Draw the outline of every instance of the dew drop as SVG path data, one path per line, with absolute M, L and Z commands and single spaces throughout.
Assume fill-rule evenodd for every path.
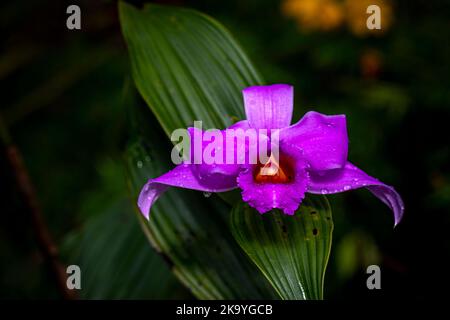
M 344 188 L 345 192 L 346 191 L 350 190 L 351 187 L 349 185 L 345 185 Z
M 328 192 L 328 189 L 322 189 L 321 192 L 321 194 L 328 194 L 329 190 Z
M 206 198 L 208 198 L 213 194 L 210 192 L 203 192 L 203 196 Z
M 139 162 L 138 160 L 136 164 L 138 168 L 142 168 L 143 166 L 143 162 L 139 160 Z

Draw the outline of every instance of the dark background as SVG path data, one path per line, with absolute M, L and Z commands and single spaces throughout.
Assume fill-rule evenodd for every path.
M 395 187 L 403 197 L 406 209 L 403 221 L 393 230 L 393 218 L 387 208 L 365 190 L 330 196 L 335 225 L 332 251 L 325 284 L 326 297 L 332 299 L 397 299 L 401 298 L 434 299 L 449 285 L 450 223 L 450 154 L 448 129 L 450 117 L 449 71 L 450 43 L 450 3 L 446 1 L 382 1 L 381 8 L 393 13 L 381 32 L 369 33 L 358 27 L 358 17 L 347 13 L 361 1 L 315 0 L 320 10 L 304 9 L 297 11 L 286 6 L 285 1 L 251 0 L 203 1 L 159 1 L 194 8 L 210 15 L 225 25 L 238 40 L 269 83 L 292 83 L 295 87 L 295 121 L 308 110 L 347 115 L 350 143 L 349 159 L 370 174 Z M 53 273 L 37 245 L 35 228 L 25 195 L 21 192 L 7 155 L 9 134 L 23 157 L 49 230 L 60 251 L 62 264 L 83 263 L 96 272 L 89 273 L 80 296 L 86 298 L 177 298 L 191 296 L 165 271 L 166 265 L 162 261 L 143 269 L 132 268 L 135 257 L 152 260 L 152 252 L 135 221 L 133 199 L 129 199 L 121 152 L 128 133 L 122 93 L 130 82 L 130 70 L 126 48 L 121 35 L 116 1 L 60 1 L 31 0 L 4 2 L 0 6 L 0 23 L 2 35 L 0 58 L 2 141 L 0 152 L 0 298 L 58 298 L 62 296 Z M 382 272 L 382 290 L 370 291 L 366 289 L 366 267 L 371 264 L 380 264 Z M 79 4 L 82 12 L 82 30 L 66 29 L 66 9 L 69 4 Z M 321 14 L 334 4 L 347 8 L 340 13 L 341 24 L 331 27 Z M 130 240 L 117 238 L 124 223 L 136 230 L 135 255 L 128 255 Z M 165 274 L 158 279 L 169 283 L 165 292 L 157 292 L 145 282 L 159 273 Z M 101 246 L 102 258 L 89 253 L 93 246 Z M 145 105 L 138 97 L 135 104 Z

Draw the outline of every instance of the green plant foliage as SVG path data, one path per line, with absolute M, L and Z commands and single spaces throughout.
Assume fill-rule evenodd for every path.
M 275 298 L 276 294 L 268 282 L 242 251 L 232 237 L 227 224 L 227 217 L 230 207 L 219 198 L 213 195 L 207 198 L 198 192 L 188 190 L 172 188 L 161 197 L 152 208 L 151 218 L 149 222 L 138 213 L 142 229 L 154 248 L 165 258 L 174 273 L 181 281 L 198 299 L 250 299 Z M 169 153 L 171 145 L 146 107 L 135 102 L 131 93 L 127 93 L 129 88 L 127 88 L 125 96 L 129 115 L 129 140 L 124 155 L 125 165 L 134 207 L 139 192 L 149 177 L 158 176 L 171 168 Z
M 150 5 L 141 10 L 120 1 L 119 8 L 122 31 L 128 46 L 134 80 L 139 91 L 168 135 L 177 128 L 183 128 L 193 124 L 193 120 L 202 120 L 205 128 L 223 128 L 242 118 L 244 113 L 241 90 L 251 85 L 261 84 L 262 80 L 242 50 L 223 26 L 207 16 L 192 10 L 181 8 Z
M 225 127 L 244 117 L 241 90 L 247 86 L 261 83 L 260 78 L 242 51 L 223 27 L 205 15 L 190 10 L 152 5 L 140 11 L 121 1 L 119 9 L 123 33 L 128 45 L 135 83 L 139 91 L 168 135 L 172 130 L 192 124 L 194 120 L 202 120 L 205 127 Z M 173 270 L 198 298 L 274 298 L 273 290 L 236 244 L 228 230 L 226 215 L 229 209 L 220 199 L 206 199 L 200 194 L 183 190 L 171 190 L 162 197 L 155 206 L 149 223 L 144 222 L 144 226 L 154 245 L 168 256 L 174 265 Z M 148 178 L 156 176 L 168 170 L 167 166 L 156 166 L 160 163 L 170 163 L 169 158 L 156 158 L 160 153 L 169 154 L 167 149 L 151 155 L 138 141 L 129 148 L 129 167 L 135 195 Z M 148 140 L 154 152 L 155 141 L 154 137 Z M 141 169 L 135 165 L 140 160 Z
M 263 276 L 248 259 L 233 239 L 227 224 L 228 208 L 221 199 L 216 197 L 206 198 L 198 192 L 173 188 L 164 194 L 152 208 L 150 222 L 141 217 L 143 228 L 150 241 L 156 249 L 164 254 L 172 266 L 172 270 L 177 276 L 192 292 L 198 299 L 251 299 L 274 298 L 275 293 Z M 145 146 L 141 139 L 137 139 L 129 146 L 126 156 L 134 199 L 148 177 L 152 177 L 167 171 L 169 162 L 166 157 L 162 157 L 166 152 L 157 149 L 158 142 L 151 149 Z
M 81 289 L 78 293 L 82 299 L 163 299 L 184 298 L 189 296 L 178 283 L 162 259 L 153 251 L 140 230 L 139 225 L 125 199 L 112 204 L 108 209 L 87 220 L 81 229 L 74 231 L 67 236 L 61 249 L 66 261 L 79 266 L 81 270 Z
M 195 120 L 204 120 L 204 127 L 222 128 L 244 117 L 241 89 L 262 82 L 257 73 L 234 40 L 222 26 L 207 16 L 188 9 L 150 5 L 141 10 L 121 2 L 119 8 L 123 33 L 129 49 L 134 80 L 140 93 L 167 134 L 176 129 L 188 126 Z M 167 256 L 174 272 L 196 297 L 204 299 L 274 298 L 276 294 L 258 270 L 248 259 L 233 239 L 228 227 L 229 207 L 217 196 L 207 199 L 197 192 L 170 188 L 153 207 L 149 223 L 141 218 L 144 230 L 155 248 Z M 302 223 L 289 216 L 294 220 L 285 223 L 293 226 L 289 234 L 283 233 L 279 243 L 272 243 L 272 253 L 284 259 L 276 262 L 284 267 L 280 269 L 264 268 L 265 264 L 256 263 L 282 298 L 296 299 L 321 298 L 324 272 L 329 252 L 330 241 L 326 243 L 319 239 L 331 240 L 331 222 L 315 226 L 322 220 L 311 217 L 310 223 Z M 161 155 L 169 154 L 169 146 L 159 148 L 161 137 L 152 129 L 144 138 L 137 133 L 126 152 L 127 166 L 131 179 L 133 199 L 137 199 L 137 194 L 148 178 L 157 176 L 169 170 L 170 159 Z M 328 207 L 323 204 L 321 197 L 313 202 L 306 202 L 306 208 L 319 211 L 327 207 L 326 215 L 330 218 Z M 310 255 L 290 259 L 290 264 L 285 265 L 289 254 L 293 255 L 300 246 L 307 248 Z M 307 242 L 302 238 L 310 232 L 311 225 L 324 233 Z M 252 242 L 257 253 L 266 248 L 258 242 Z M 254 257 L 243 243 L 238 241 L 253 261 Z M 137 127 L 148 128 L 153 124 L 140 122 Z M 227 202 L 236 203 L 235 197 L 229 195 Z M 253 219 L 259 219 L 260 215 L 252 211 Z M 273 219 L 283 219 L 274 214 Z M 244 226 L 240 232 L 249 231 Z M 139 122 L 141 115 L 135 115 Z M 253 236 L 250 231 L 246 237 Z M 303 241 L 294 246 L 299 239 Z
M 308 195 L 304 200 L 294 216 L 285 215 L 277 209 L 263 215 L 243 203 L 237 204 L 231 214 L 231 224 L 234 237 L 251 259 L 261 270 L 283 299 L 323 299 L 323 286 L 324 276 L 331 248 L 333 224 L 329 204 L 325 197 Z

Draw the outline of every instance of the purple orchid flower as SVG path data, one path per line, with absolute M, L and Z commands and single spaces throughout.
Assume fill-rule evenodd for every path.
M 348 147 L 348 140 L 345 115 L 328 116 L 315 112 L 309 112 L 296 124 L 290 126 L 293 109 L 293 87 L 283 84 L 265 86 L 253 86 L 243 90 L 244 102 L 247 119 L 232 125 L 227 129 L 267 129 L 269 133 L 265 138 L 270 140 L 270 130 L 279 129 L 279 162 L 271 158 L 267 164 L 181 164 L 161 176 L 148 181 L 139 195 L 138 205 L 143 215 L 148 219 L 151 207 L 161 194 L 170 186 L 197 190 L 205 192 L 222 192 L 238 188 L 242 189 L 242 199 L 262 214 L 275 208 L 281 209 L 285 214 L 292 215 L 298 208 L 306 192 L 317 194 L 332 194 L 365 187 L 389 207 L 393 212 L 396 226 L 400 221 L 404 210 L 402 199 L 393 187 L 389 186 L 370 176 L 347 161 Z M 190 128 L 191 137 L 196 128 Z M 275 166 L 277 170 L 269 171 Z

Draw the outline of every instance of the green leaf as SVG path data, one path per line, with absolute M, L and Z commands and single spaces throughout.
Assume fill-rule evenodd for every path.
M 207 198 L 199 192 L 183 189 L 171 188 L 161 196 L 152 208 L 150 222 L 139 213 L 139 220 L 146 236 L 157 251 L 166 258 L 172 270 L 185 286 L 189 288 L 196 297 L 202 299 L 252 299 L 275 298 L 276 293 L 262 274 L 251 262 L 233 238 L 228 225 L 228 216 L 230 207 L 214 195 Z M 129 180 L 132 199 L 135 204 L 138 194 L 149 177 L 157 176 L 169 170 L 170 164 L 169 152 L 171 145 L 164 137 L 164 132 L 158 127 L 147 108 L 137 104 L 131 99 L 127 99 L 126 103 L 129 107 L 130 131 L 130 139 L 124 155 L 126 169 Z M 128 93 L 127 98 L 134 97 Z
M 228 214 L 229 208 L 217 197 L 206 198 L 200 193 L 195 191 L 172 188 L 163 195 L 153 206 L 150 220 L 140 219 L 145 232 L 154 247 L 165 255 L 172 265 L 172 270 L 179 279 L 189 288 L 195 296 L 201 299 L 254 299 L 275 298 L 275 293 L 268 282 L 245 255 L 233 239 L 228 227 Z M 165 154 L 156 148 L 158 144 L 154 143 L 152 149 L 146 146 L 142 139 L 138 139 L 129 146 L 126 154 L 127 164 L 131 181 L 133 199 L 137 199 L 137 194 L 148 177 L 156 176 L 168 170 L 166 164 L 170 162 L 160 155 Z
M 248 86 L 258 84 L 262 82 L 243 52 L 225 29 L 211 18 L 189 9 L 150 5 L 141 11 L 120 1 L 119 11 L 123 34 L 128 45 L 134 80 L 139 91 L 168 136 L 173 130 L 191 125 L 194 120 L 202 120 L 204 128 L 223 128 L 242 118 L 244 114 L 241 90 Z M 166 193 L 152 207 L 152 216 L 149 222 L 141 219 L 146 234 L 154 246 L 164 254 L 173 265 L 172 269 L 182 282 L 191 289 L 195 296 L 204 299 L 250 299 L 273 298 L 277 295 L 268 282 L 237 245 L 228 228 L 228 206 L 220 199 L 214 196 L 207 199 L 197 192 L 173 188 Z M 161 147 L 161 136 L 152 132 L 146 136 L 147 144 L 137 137 L 129 146 L 126 156 L 134 199 L 147 179 L 161 174 L 170 169 L 169 147 Z M 149 128 L 151 124 L 141 126 Z
M 234 237 L 251 259 L 261 270 L 283 299 L 323 299 L 323 284 L 325 271 L 330 252 L 333 226 L 330 207 L 325 197 L 308 195 L 304 200 L 294 216 L 285 215 L 277 209 L 263 215 L 241 202 L 234 207 L 231 213 L 231 224 Z
M 123 35 L 128 46 L 134 80 L 139 91 L 168 135 L 174 130 L 192 125 L 194 120 L 202 120 L 204 128 L 223 128 L 244 117 L 244 111 L 241 90 L 251 85 L 262 84 L 262 80 L 242 50 L 224 27 L 209 17 L 193 10 L 183 8 L 160 6 L 152 4 L 146 6 L 143 10 L 139 10 L 128 4 L 119 2 L 119 12 Z

